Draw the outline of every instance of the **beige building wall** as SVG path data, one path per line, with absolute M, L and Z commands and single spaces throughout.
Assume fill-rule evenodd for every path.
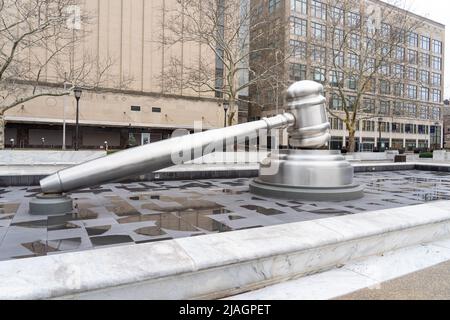
M 81 25 L 82 29 L 74 32 L 85 33 L 87 37 L 83 44 L 73 50 L 73 56 L 63 57 L 69 72 L 72 61 L 76 65 L 87 56 L 94 60 L 93 79 L 98 78 L 98 74 L 104 67 L 109 59 L 113 64 L 102 78 L 101 87 L 106 88 L 100 93 L 94 93 L 85 90 L 80 102 L 80 124 L 92 126 L 154 128 L 193 128 L 195 121 L 204 121 L 204 128 L 215 128 L 223 126 L 224 120 L 223 110 L 212 93 L 199 94 L 176 87 L 167 86 L 162 75 L 170 62 L 171 57 L 181 58 L 185 65 L 194 66 L 202 59 L 209 59 L 213 64 L 215 60 L 214 54 L 204 46 L 197 44 L 180 44 L 173 46 L 166 46 L 162 44 L 163 35 L 168 31 L 163 28 L 164 21 L 177 4 L 177 0 L 81 0 L 83 11 L 93 18 L 91 23 Z M 8 111 L 5 119 L 10 123 L 41 124 L 62 124 L 64 117 L 70 123 L 75 123 L 75 99 L 70 95 L 67 99 L 67 108 L 64 114 L 64 98 L 40 98 Z M 53 70 L 47 69 L 43 80 L 52 83 L 62 83 Z M 140 106 L 142 111 L 131 111 L 131 106 Z

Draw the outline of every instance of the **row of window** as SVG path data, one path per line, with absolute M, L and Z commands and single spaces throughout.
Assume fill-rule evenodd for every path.
M 405 97 L 411 99 L 418 99 L 425 102 L 430 101 L 437 103 L 442 103 L 442 91 L 439 89 L 430 88 L 422 86 L 418 86 L 413 84 L 395 83 L 385 80 L 379 80 L 378 92 L 383 95 L 393 95 L 399 97 Z M 354 77 L 345 80 L 343 72 L 337 71 L 330 71 L 328 79 L 326 76 L 326 69 L 319 67 L 311 67 L 311 76 L 312 80 L 323 83 L 327 82 L 334 87 L 345 87 L 351 90 L 356 90 L 358 85 L 358 79 Z M 302 64 L 293 63 L 290 64 L 289 75 L 291 81 L 298 81 L 307 80 L 307 66 Z M 370 93 L 377 93 L 377 89 L 375 81 L 374 79 L 366 85 L 365 92 Z
M 413 65 L 418 65 L 436 70 L 442 70 L 442 57 L 432 56 L 429 54 L 410 49 L 406 50 L 406 49 L 397 45 L 394 49 L 386 45 L 381 48 L 382 52 L 382 56 L 387 58 L 390 56 L 400 62 L 407 62 Z M 297 36 L 307 36 L 307 21 L 296 17 L 291 17 L 291 33 Z M 327 42 L 327 30 L 326 26 L 318 23 L 312 23 L 312 37 L 322 42 Z M 357 51 L 361 45 L 361 39 L 360 35 L 354 33 L 349 36 L 349 48 Z M 292 50 L 301 52 L 304 51 L 306 56 L 306 43 L 298 40 L 291 40 L 291 46 L 297 46 L 300 48 L 292 48 Z M 335 30 L 335 42 L 340 43 L 343 41 L 344 37 L 342 30 Z M 367 40 L 365 46 L 373 46 L 373 40 Z M 370 47 L 366 53 L 366 54 L 370 54 L 371 50 Z
M 357 131 L 370 132 L 378 132 L 380 131 L 386 133 L 404 133 L 411 134 L 428 135 L 432 130 L 433 126 L 424 125 L 408 124 L 395 123 L 385 122 L 378 123 L 378 121 L 364 120 L 357 124 Z M 342 120 L 337 118 L 330 118 L 331 130 L 344 130 L 345 126 Z
M 379 101 L 378 108 L 375 99 L 366 98 L 363 100 L 362 111 L 366 114 L 372 114 L 382 116 L 392 116 L 414 118 L 424 120 L 441 120 L 441 108 L 436 106 L 435 107 L 422 105 L 417 105 L 413 103 L 408 103 L 395 101 L 395 102 L 384 100 Z M 329 101 L 329 109 L 337 111 L 343 111 L 343 101 L 337 94 L 333 94 Z M 354 102 L 356 98 L 353 96 L 346 97 L 346 101 L 349 105 Z
M 311 0 L 310 8 L 311 16 L 323 20 L 327 20 L 327 13 L 332 21 L 344 24 L 344 17 L 347 16 L 347 24 L 350 26 L 358 26 L 361 22 L 361 18 L 360 14 L 352 12 L 345 14 L 343 9 L 331 6 L 329 12 L 327 10 L 327 4 L 315 0 Z M 414 32 L 408 32 L 406 38 L 406 44 L 411 47 L 418 48 L 441 55 L 443 54 L 443 42 L 437 39 L 431 39 L 431 37 L 424 35 L 420 35 Z M 291 0 L 291 11 L 297 13 L 307 15 L 308 13 L 308 0 Z M 382 22 L 381 30 L 382 34 L 388 36 L 391 34 L 394 28 L 388 24 Z M 275 0 L 269 1 L 269 12 L 271 7 L 274 7 Z M 372 25 L 365 26 L 368 28 L 374 27 Z M 405 36 L 403 35 L 401 39 L 405 39 Z M 403 34 L 400 30 L 399 35 Z
M 409 32 L 407 38 L 407 42 L 408 46 L 428 51 L 432 51 L 433 53 L 442 55 L 443 53 L 443 45 L 442 41 L 435 39 L 431 39 L 430 37 L 422 35 L 419 36 L 417 33 L 411 32 Z

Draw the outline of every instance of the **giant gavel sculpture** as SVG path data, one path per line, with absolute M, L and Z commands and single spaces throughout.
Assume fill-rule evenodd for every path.
M 274 152 L 262 163 L 260 177 L 251 182 L 250 191 L 256 194 L 277 198 L 338 201 L 355 199 L 363 197 L 363 188 L 353 183 L 353 168 L 338 151 L 316 150 L 326 145 L 330 140 L 330 125 L 328 119 L 322 85 L 312 81 L 302 81 L 293 84 L 287 91 L 287 113 L 257 121 L 170 139 L 119 152 L 111 155 L 62 170 L 40 181 L 42 194 L 30 202 L 30 213 L 35 214 L 61 214 L 73 211 L 72 200 L 64 194 L 84 188 L 117 181 L 124 178 L 163 169 L 173 165 L 174 154 L 188 154 L 194 159 L 216 150 L 207 146 L 224 142 L 234 143 L 234 139 L 252 135 L 256 136 L 258 131 L 288 128 L 289 144 L 296 149 Z M 194 152 L 199 149 L 203 152 Z

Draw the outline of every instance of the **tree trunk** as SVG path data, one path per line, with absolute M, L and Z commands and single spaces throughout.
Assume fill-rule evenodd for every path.
M 230 99 L 229 102 L 229 111 L 227 116 L 228 116 L 227 122 L 227 126 L 231 126 L 233 125 L 233 121 L 236 114 L 236 109 L 235 111 L 236 104 L 234 99 Z
M 348 151 L 351 152 L 356 152 L 356 138 L 355 140 L 356 131 L 350 130 L 349 133 L 349 138 Z
M 4 118 L 4 114 L 0 114 L 0 150 L 4 150 L 5 148 L 5 130 L 6 122 Z

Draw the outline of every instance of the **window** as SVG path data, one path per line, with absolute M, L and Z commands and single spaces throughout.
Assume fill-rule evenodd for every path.
M 295 17 L 291 17 L 291 33 L 298 36 L 307 36 L 307 22 L 306 20 Z
M 344 10 L 340 8 L 336 7 L 332 7 L 330 11 L 330 13 L 331 19 L 334 24 L 339 24 L 343 25 L 344 21 Z
M 389 95 L 390 93 L 390 82 L 385 80 L 380 80 L 380 94 Z
M 419 75 L 419 79 L 422 84 L 428 84 L 430 80 L 430 72 L 425 70 L 420 70 Z
M 333 53 L 333 57 L 335 65 L 338 66 L 343 67 L 344 65 L 344 53 L 341 51 L 334 50 Z
M 376 92 L 376 83 L 375 79 L 372 78 L 366 83 L 365 90 L 366 93 L 371 93 L 375 94 Z
M 431 116 L 432 120 L 441 120 L 441 108 L 439 107 L 432 107 L 431 110 Z
M 312 48 L 312 55 L 313 61 L 321 64 L 325 64 L 326 60 L 326 49 L 325 47 L 313 45 Z
M 412 124 L 405 124 L 405 133 L 410 134 L 414 134 L 415 132 L 415 126 Z M 415 148 L 415 145 L 414 146 Z
M 307 15 L 307 0 L 291 0 L 291 10 L 301 14 Z
M 141 107 L 139 106 L 131 106 L 131 111 L 136 112 L 137 112 L 141 111 Z
M 417 69 L 412 67 L 408 67 L 408 79 L 412 81 L 417 81 Z
M 389 46 L 385 43 L 381 45 L 381 50 L 382 58 L 389 58 L 391 54 L 391 50 Z
M 338 95 L 334 94 L 333 94 L 330 100 L 330 109 L 338 111 L 342 111 L 343 109 L 343 105 L 342 101 Z
M 433 56 L 431 60 L 431 63 L 432 69 L 437 70 L 442 70 L 442 58 Z
M 392 71 L 395 78 L 399 79 L 403 79 L 404 77 L 404 66 L 399 64 L 395 64 L 393 65 L 393 69 Z
M 408 44 L 409 46 L 413 47 L 417 47 L 418 45 L 418 34 L 414 33 L 409 33 L 407 38 Z
M 435 102 L 440 103 L 441 101 L 441 90 L 437 89 L 432 89 L 432 101 Z
M 417 65 L 418 63 L 418 52 L 414 50 L 409 49 L 408 52 L 408 62 L 411 64 Z
M 327 16 L 327 9 L 326 4 L 323 3 L 318 1 L 312 0 L 311 3 L 311 13 L 313 17 L 319 18 L 325 20 L 326 20 Z
M 349 109 L 353 109 L 354 107 L 354 105 L 356 101 L 356 97 L 354 96 L 347 96 L 346 98 L 347 108 Z
M 360 46 L 360 36 L 358 34 L 352 33 L 350 37 L 350 48 L 355 49 L 353 50 L 358 50 Z
M 369 114 L 375 114 L 375 100 L 373 99 L 369 99 L 367 98 L 363 100 L 363 112 Z
M 215 65 L 215 97 L 218 98 L 222 98 L 223 96 L 224 76 L 224 50 L 220 48 L 217 48 L 217 52 L 215 58 L 216 58 Z
M 421 53 L 420 56 L 420 62 L 421 66 L 429 68 L 430 67 L 430 63 L 431 59 L 430 55 L 428 54 Z
M 306 59 L 307 55 L 307 45 L 305 42 L 294 40 L 290 40 L 290 45 L 291 51 L 294 57 L 300 59 Z
M 314 68 L 312 69 L 313 79 L 314 81 L 324 83 L 325 81 L 325 69 L 321 68 Z
M 344 41 L 344 31 L 340 29 L 335 29 L 334 32 L 334 39 L 335 45 L 339 45 L 343 43 Z
M 423 120 L 428 120 L 430 118 L 429 115 L 429 110 L 427 106 L 419 106 L 419 118 Z M 419 130 L 420 132 L 420 129 Z
M 334 87 L 338 87 L 338 86 L 342 85 L 344 79 L 344 75 L 343 72 L 337 71 L 330 71 L 330 85 Z
M 388 132 L 386 133 L 390 132 L 390 123 L 388 122 L 381 122 L 379 123 L 380 127 L 379 125 L 379 130 L 382 132 Z
M 348 15 L 348 25 L 351 27 L 356 27 L 360 25 L 360 21 L 361 19 L 360 15 L 357 13 L 349 12 Z
M 390 115 L 390 105 L 391 105 L 390 101 L 380 101 L 380 104 L 379 115 L 388 116 Z
M 438 86 L 440 87 L 442 82 L 442 78 L 441 74 L 436 73 L 432 73 L 432 75 L 431 82 L 433 86 Z
M 432 43 L 432 49 L 433 53 L 438 54 L 442 54 L 442 42 L 438 40 L 433 40 Z
M 413 85 L 407 85 L 407 94 L 408 98 L 413 99 L 417 99 L 417 86 Z
M 416 105 L 411 103 L 408 103 L 404 105 L 404 109 L 405 113 L 406 116 L 412 118 L 416 118 L 417 114 L 417 107 Z
M 325 41 L 326 41 L 326 34 L 327 34 L 326 30 L 326 26 L 318 23 L 312 23 L 312 32 L 313 38 L 318 40 Z
M 397 46 L 395 49 L 394 55 L 395 53 L 395 58 L 400 61 L 404 61 L 405 57 L 405 49 L 402 47 Z
M 393 94 L 398 97 L 403 97 L 404 93 L 404 85 L 401 83 L 395 83 L 393 86 Z
M 391 32 L 391 26 L 389 24 L 383 23 L 382 22 L 381 28 L 381 32 L 382 36 L 387 37 L 389 37 Z
M 281 6 L 281 0 L 269 0 L 269 13 L 272 13 Z
M 349 55 L 349 67 L 355 69 L 359 69 L 359 56 L 355 54 L 351 53 Z
M 373 121 L 363 120 L 362 123 L 362 131 L 371 132 L 375 132 L 375 122 Z
M 153 113 L 161 113 L 162 109 L 161 108 L 153 107 L 152 110 Z
M 375 70 L 375 59 L 373 58 L 367 58 L 365 68 L 368 73 L 373 73 Z
M 351 76 L 348 81 L 348 88 L 352 90 L 356 90 L 357 88 L 357 78 L 353 76 Z
M 290 66 L 290 80 L 295 81 L 299 81 L 306 80 L 306 73 L 307 69 L 306 65 L 299 64 L 295 63 L 291 63 Z
M 392 132 L 395 133 L 403 133 L 404 131 L 404 125 L 399 123 L 392 123 Z
M 343 130 L 344 127 L 343 122 L 341 119 L 336 118 L 332 118 L 330 119 L 331 129 L 334 130 Z
M 424 125 L 418 125 L 418 128 L 417 133 L 421 135 L 428 135 L 429 133 L 428 126 Z M 419 107 L 419 110 L 422 110 L 420 109 L 424 107 Z M 422 111 L 419 111 L 420 115 Z M 421 119 L 425 119 L 423 118 L 421 117 Z M 426 110 L 428 110 L 427 108 Z
M 421 36 L 421 47 L 420 45 L 421 49 L 423 49 L 429 51 L 430 49 L 430 45 L 431 41 L 429 37 L 423 36 Z
M 404 104 L 401 102 L 394 102 L 394 106 L 393 113 L 394 116 L 403 116 L 404 112 L 403 107 L 404 109 Z
M 419 91 L 419 99 L 423 101 L 428 101 L 429 99 L 429 88 L 423 87 L 421 87 Z
M 384 62 L 380 64 L 380 74 L 385 75 L 389 75 L 389 64 L 385 62 Z
M 366 49 L 368 53 L 372 53 L 374 54 L 376 49 L 375 40 L 370 38 L 366 37 L 365 41 L 366 45 Z

